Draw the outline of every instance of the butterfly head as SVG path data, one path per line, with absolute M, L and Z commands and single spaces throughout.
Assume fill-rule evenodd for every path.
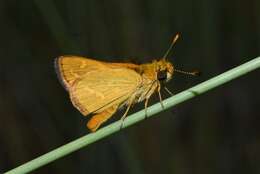
M 156 62 L 156 67 L 157 79 L 160 81 L 164 82 L 168 82 L 172 77 L 174 72 L 174 68 L 173 64 L 168 61 L 164 59 L 162 59 Z

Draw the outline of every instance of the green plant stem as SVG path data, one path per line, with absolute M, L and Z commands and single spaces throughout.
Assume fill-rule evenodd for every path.
M 213 78 L 193 87 L 188 89 L 169 98 L 163 101 L 164 107 L 162 109 L 160 103 L 155 104 L 149 107 L 147 113 L 149 117 L 153 115 L 176 105 L 183 102 L 207 91 L 223 84 L 256 69 L 260 67 L 260 56 L 248 62 L 230 70 Z M 12 174 L 16 174 L 27 173 L 47 164 L 69 154 L 84 147 L 97 141 L 120 130 L 121 124 L 122 123 L 120 120 L 116 122 L 98 130 L 97 132 L 88 134 L 71 142 L 49 152 L 22 165 L 5 173 Z M 144 109 L 140 111 L 135 113 L 127 117 L 124 121 L 122 128 L 125 128 L 138 122 L 145 119 L 145 114 Z

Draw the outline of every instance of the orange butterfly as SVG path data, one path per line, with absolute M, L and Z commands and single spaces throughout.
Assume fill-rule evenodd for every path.
M 175 70 L 173 65 L 165 59 L 170 50 L 177 39 L 179 35 L 176 35 L 170 47 L 163 58 L 159 60 L 155 60 L 151 63 L 143 64 L 140 65 L 128 63 L 109 63 L 76 56 L 61 56 L 55 60 L 55 65 L 56 71 L 61 82 L 69 93 L 73 105 L 85 116 L 93 114 L 92 118 L 88 121 L 87 126 L 91 131 L 96 131 L 102 123 L 103 123 L 108 119 L 120 108 L 124 106 L 128 106 L 121 120 L 125 118 L 131 106 L 134 104 L 145 100 L 145 112 L 146 110 L 150 96 L 156 91 L 158 92 L 161 104 L 162 104 L 162 100 L 160 92 L 162 81 L 168 82 L 172 77 L 174 72 L 176 71 L 187 74 L 196 75 L 196 72 L 184 72 L 179 70 Z

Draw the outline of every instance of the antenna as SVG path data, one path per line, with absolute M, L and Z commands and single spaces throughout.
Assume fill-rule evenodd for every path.
M 174 72 L 177 72 L 183 74 L 194 76 L 200 76 L 201 74 L 201 72 L 194 70 L 196 71 L 189 72 L 176 69 L 174 69 Z
M 178 32 L 173 39 L 171 44 L 170 45 L 170 46 L 164 55 L 162 59 L 166 59 L 166 58 L 172 49 L 177 40 L 179 39 L 180 35 Z M 194 76 L 200 76 L 201 74 L 201 72 L 197 71 L 195 71 L 189 72 L 177 69 L 174 68 L 174 72 L 177 72 L 183 74 Z
M 165 59 L 168 55 L 171 50 L 178 39 L 179 37 L 179 33 L 177 33 L 172 41 L 171 45 L 170 46 L 164 55 L 162 59 Z

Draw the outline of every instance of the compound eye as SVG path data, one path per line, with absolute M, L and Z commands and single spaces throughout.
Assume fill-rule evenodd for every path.
M 163 71 L 158 71 L 157 74 L 157 78 L 159 81 L 163 81 L 167 80 L 167 70 L 161 70 Z

